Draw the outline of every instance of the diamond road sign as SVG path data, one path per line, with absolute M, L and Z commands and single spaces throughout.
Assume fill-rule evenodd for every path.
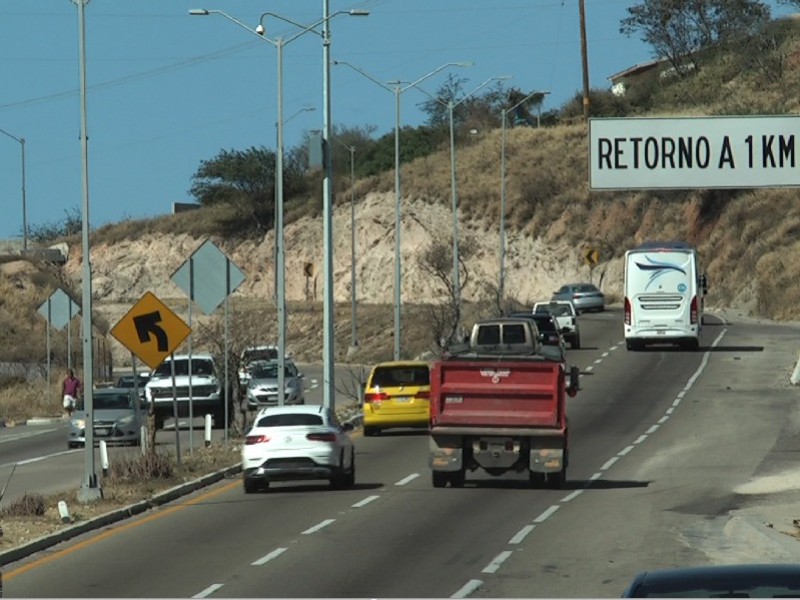
M 148 291 L 137 303 L 114 327 L 109 333 L 152 369 L 156 369 L 188 336 L 191 331 L 188 325 L 153 294 Z
M 80 314 L 80 306 L 76 303 L 59 287 L 38 309 L 38 312 L 49 321 L 50 325 L 58 330 L 62 329 L 71 321 L 74 316 Z
M 171 280 L 182 289 L 192 301 L 196 302 L 201 309 L 207 314 L 212 313 L 245 279 L 243 272 L 222 252 L 210 240 L 206 240 L 173 274 Z

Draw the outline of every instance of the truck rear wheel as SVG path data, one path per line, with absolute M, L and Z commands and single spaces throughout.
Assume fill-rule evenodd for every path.
M 536 488 L 543 487 L 545 483 L 545 473 L 537 472 L 533 471 L 529 471 L 529 487 Z
M 449 473 L 449 479 L 451 487 L 456 488 L 463 488 L 465 481 L 465 472 L 463 468 L 457 471 Z
M 548 473 L 546 475 L 546 483 L 548 488 L 553 489 L 559 489 L 563 488 L 566 482 L 566 465 L 561 471 Z
M 447 473 L 439 471 L 432 471 L 432 483 L 433 487 L 437 488 L 441 488 L 445 487 L 449 478 Z

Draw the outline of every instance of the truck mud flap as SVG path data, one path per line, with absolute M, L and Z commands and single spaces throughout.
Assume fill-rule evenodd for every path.
M 429 436 L 429 465 L 432 470 L 437 471 L 458 471 L 463 469 L 463 451 L 461 447 L 461 438 L 454 436 Z
M 553 448 L 539 448 L 530 450 L 529 467 L 530 471 L 535 472 L 542 473 L 561 472 L 566 466 L 567 456 L 565 450 Z

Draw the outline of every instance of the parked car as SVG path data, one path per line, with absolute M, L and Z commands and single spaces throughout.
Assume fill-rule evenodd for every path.
M 560 288 L 551 296 L 551 300 L 567 300 L 572 302 L 579 314 L 588 311 L 603 311 L 605 308 L 605 297 L 602 291 L 593 284 L 589 283 L 575 283 L 564 285 Z
M 534 304 L 532 313 L 537 314 L 549 314 L 553 316 L 565 341 L 569 343 L 572 349 L 579 349 L 581 344 L 580 327 L 578 319 L 578 313 L 571 301 L 565 300 L 556 300 L 548 302 L 538 302 Z
M 105 440 L 107 444 L 131 444 L 136 445 L 140 444 L 141 427 L 145 425 L 145 413 L 142 399 L 137 397 L 132 388 L 97 388 L 92 391 L 93 421 L 93 442 L 99 444 L 100 440 Z M 85 431 L 87 414 L 81 403 L 77 410 L 73 413 L 68 430 L 68 448 L 73 448 L 86 444 Z
M 390 361 L 376 364 L 372 369 L 366 383 L 364 396 L 363 413 L 364 436 L 375 436 L 385 429 L 402 427 L 427 428 L 430 414 L 430 368 L 428 363 L 423 361 Z
M 621 597 L 658 598 L 676 597 L 693 598 L 756 598 L 796 598 L 800 597 L 800 564 L 741 564 L 737 565 L 719 565 L 663 569 L 638 573 Z
M 275 406 L 279 405 L 278 382 L 279 366 L 277 361 L 255 361 L 248 366 L 249 381 L 246 392 L 247 406 L 248 410 L 253 411 L 269 406 Z M 303 374 L 291 360 L 286 360 L 285 365 L 285 388 L 284 405 L 305 404 Z
M 551 355 L 556 359 L 562 361 L 566 360 L 566 344 L 562 335 L 559 330 L 558 324 L 554 316 L 548 313 L 516 312 L 511 312 L 510 317 L 530 319 L 535 325 L 539 333 L 539 339 L 543 352 L 547 355 Z
M 257 415 L 253 426 L 246 436 L 242 450 L 243 482 L 245 493 L 252 493 L 269 487 L 270 482 L 324 479 L 328 479 L 331 487 L 338 488 L 353 487 L 356 471 L 354 446 L 348 434 L 353 428 L 350 423 L 340 424 L 334 411 L 321 405 L 303 405 L 264 408 Z

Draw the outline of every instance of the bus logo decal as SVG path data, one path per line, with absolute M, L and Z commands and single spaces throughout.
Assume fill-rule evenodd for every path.
M 657 279 L 671 271 L 676 271 L 685 275 L 686 275 L 685 269 L 679 266 L 674 264 L 657 261 L 648 256 L 644 258 L 651 264 L 647 264 L 638 262 L 635 263 L 640 270 L 651 272 L 650 277 L 645 289 L 648 289 Z

